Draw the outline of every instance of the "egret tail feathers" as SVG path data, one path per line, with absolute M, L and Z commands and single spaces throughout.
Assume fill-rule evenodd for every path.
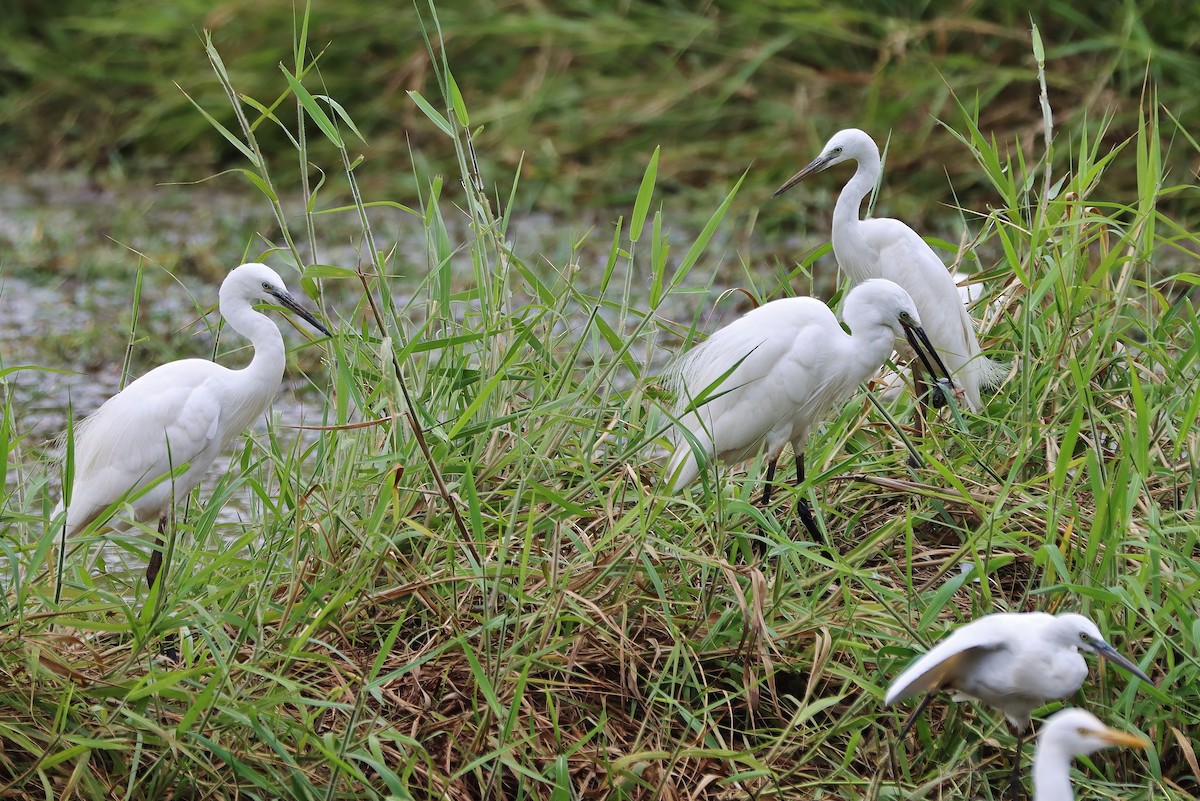
M 981 386 L 990 388 L 1000 385 L 1013 369 L 1015 363 L 1011 363 L 999 362 L 989 358 L 981 356 L 980 361 Z

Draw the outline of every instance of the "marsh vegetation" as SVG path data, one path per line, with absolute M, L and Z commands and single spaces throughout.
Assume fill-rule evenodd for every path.
M 1152 689 L 1098 663 L 1075 704 L 1152 741 L 1149 752 L 1096 756 L 1081 784 L 1097 795 L 1181 801 L 1197 791 L 1195 720 L 1200 713 L 1198 340 L 1194 93 L 1197 58 L 1175 11 L 1121 6 L 1108 20 L 1051 2 L 1033 13 L 1046 45 L 1031 34 L 1025 9 L 951 9 L 910 21 L 882 6 L 869 15 L 792 3 L 616 4 L 447 3 L 388 12 L 363 3 L 270 12 L 195 2 L 170 7 L 213 37 L 194 41 L 160 12 L 15 13 L 2 24 L 19 47 L 3 65 L 5 134 L 34 163 L 87 166 L 100 182 L 198 179 L 214 171 L 255 208 L 171 266 L 171 245 L 142 258 L 114 249 L 110 264 L 126 263 L 131 314 L 111 356 L 149 365 L 177 355 L 144 339 L 136 276 L 169 271 L 215 278 L 242 260 L 267 260 L 322 308 L 337 336 L 294 354 L 289 367 L 317 430 L 300 437 L 277 423 L 240 439 L 229 470 L 205 486 L 171 529 L 169 579 L 149 598 L 137 572 L 111 572 L 97 555 L 100 530 L 71 541 L 60 566 L 49 518 L 59 477 L 49 432 L 32 424 L 13 387 L 61 361 L 1 362 L 0 798 L 999 798 L 1012 742 L 997 714 L 937 703 L 905 743 L 895 739 L 904 712 L 881 707 L 887 682 L 949 627 L 996 610 L 1080 610 L 1158 683 Z M 662 357 L 705 336 L 721 288 L 736 285 L 758 300 L 813 290 L 839 300 L 825 241 L 835 183 L 772 206 L 763 199 L 835 130 L 851 124 L 893 134 L 881 204 L 926 232 L 947 261 L 985 285 L 974 307 L 985 352 L 1014 369 L 979 414 L 947 409 L 917 442 L 924 466 L 912 468 L 893 426 L 914 423 L 911 392 L 878 406 L 858 395 L 809 439 L 809 482 L 836 552 L 804 538 L 786 490 L 767 512 L 755 505 L 759 461 L 675 496 L 661 491 Z M 69 240 L 33 239 L 0 269 L 26 281 L 99 280 Z M 68 58 L 55 82 L 47 65 L 83 38 L 127 45 L 94 70 Z M 37 138 L 31 118 L 49 107 L 79 116 Z M 137 49 L 187 92 L 149 82 Z M 178 636 L 179 663 L 158 658 L 166 636 Z M 118 537 L 118 547 L 144 554 L 138 533 Z M 217 514 L 234 497 L 244 511 L 234 520 Z M 113 212 L 135 241 L 139 219 Z M 183 216 L 217 213 L 199 199 Z M 212 301 L 197 288 L 193 317 Z

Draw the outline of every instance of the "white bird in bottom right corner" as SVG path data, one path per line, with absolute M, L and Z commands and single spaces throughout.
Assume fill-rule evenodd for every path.
M 959 627 L 909 666 L 891 683 L 885 697 L 885 705 L 894 705 L 924 692 L 924 698 L 907 720 L 900 735 L 904 736 L 936 691 L 951 691 L 953 701 L 976 700 L 1003 712 L 1016 737 L 1013 770 L 1013 785 L 1019 785 L 1020 754 L 1025 731 L 1030 727 L 1032 710 L 1044 704 L 1074 694 L 1087 678 L 1088 666 L 1081 653 L 1085 651 L 1104 657 L 1153 687 L 1153 681 L 1135 664 L 1107 643 L 1093 620 L 1076 613 L 1049 614 L 1043 612 L 990 614 Z
M 1095 716 L 1081 709 L 1067 708 L 1052 715 L 1042 726 L 1038 736 L 1032 771 L 1033 789 L 1033 801 L 1073 801 L 1074 795 L 1070 780 L 1071 761 L 1077 756 L 1087 756 L 1098 750 L 1117 746 L 1144 749 L 1150 744 L 1141 737 L 1107 727 Z

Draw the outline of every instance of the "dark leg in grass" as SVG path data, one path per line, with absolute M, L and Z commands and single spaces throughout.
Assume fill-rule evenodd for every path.
M 903 725 L 899 735 L 901 740 L 906 736 L 929 703 L 933 696 L 933 693 L 926 693 L 922 698 L 918 705 L 908 717 Z
M 760 502 L 760 506 L 766 507 L 769 505 L 777 466 L 777 458 L 769 461 L 764 481 L 764 487 Z
M 765 512 L 769 506 L 777 465 L 777 459 L 771 459 L 768 463 L 766 472 L 763 492 L 760 500 L 760 504 Z M 752 549 L 755 557 L 761 560 L 765 555 L 766 546 L 762 539 L 755 539 L 752 543 Z M 765 538 L 767 532 L 763 531 L 759 533 Z
M 814 541 L 827 542 L 818 525 L 813 515 L 807 498 L 800 496 L 797 501 L 796 507 L 798 515 Z M 796 487 L 803 486 L 805 479 L 805 469 L 803 452 L 796 454 Z
M 1023 797 L 1023 788 L 1020 777 L 1021 755 L 1024 738 L 1024 732 L 1018 733 L 1014 732 L 1016 739 L 1009 789 L 1009 796 L 1013 801 L 1017 801 Z
M 892 774 L 897 784 L 897 790 L 901 779 L 896 754 L 896 750 L 903 750 L 903 741 L 930 701 L 933 697 L 933 693 L 926 693 L 918 704 L 906 719 L 899 733 L 895 747 L 889 749 L 891 753 L 891 760 Z
M 798 497 L 796 504 L 796 510 L 803 524 L 814 541 L 826 541 L 813 515 L 809 504 L 806 498 Z M 772 459 L 768 464 L 766 474 L 764 478 L 765 484 L 760 504 L 765 508 L 769 505 L 777 467 L 777 459 Z M 805 478 L 805 471 L 803 453 L 796 455 L 796 487 L 803 485 Z
M 156 580 L 160 571 L 163 557 L 163 550 L 165 546 L 165 531 L 167 520 L 166 513 L 160 517 L 158 529 L 158 536 L 153 547 L 146 571 L 147 584 L 149 589 L 153 589 Z
M 167 515 L 163 514 L 160 518 L 157 537 L 147 566 L 146 575 L 148 587 L 152 590 L 159 575 L 163 558 L 163 551 L 165 547 L 165 532 L 167 521 Z M 175 638 L 173 634 L 165 636 L 160 649 L 161 654 L 173 662 L 179 662 L 179 654 L 175 642 Z

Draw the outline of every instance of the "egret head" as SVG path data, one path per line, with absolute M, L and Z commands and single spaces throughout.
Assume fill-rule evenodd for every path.
M 785 192 L 809 176 L 822 171 L 834 165 L 851 160 L 864 164 L 873 165 L 877 170 L 880 159 L 879 150 L 872 138 L 861 130 L 852 128 L 839 131 L 828 141 L 819 156 L 781 186 L 771 197 L 776 197 Z
M 938 383 L 952 385 L 950 374 L 922 327 L 919 315 L 910 295 L 899 285 L 887 279 L 870 279 L 855 286 L 847 296 L 843 312 L 843 319 L 853 332 L 863 327 L 882 325 L 890 329 L 895 337 L 906 339 L 925 367 L 929 374 L 937 378 Z
M 1085 616 L 1074 613 L 1065 613 L 1058 616 L 1059 626 L 1059 634 L 1066 645 L 1074 647 L 1081 652 L 1089 652 L 1113 662 L 1127 671 L 1132 675 L 1153 686 L 1153 681 L 1133 662 L 1118 652 L 1106 642 L 1095 623 Z
M 1145 749 L 1149 744 L 1140 737 L 1105 726 L 1100 720 L 1090 713 L 1080 709 L 1069 708 L 1060 711 L 1049 718 L 1042 727 L 1039 736 L 1039 746 L 1052 743 L 1073 756 L 1086 756 L 1101 749 L 1117 746 Z
M 878 278 L 864 281 L 854 286 L 847 294 L 843 309 L 843 317 L 853 333 L 857 326 L 878 325 L 890 328 L 897 337 L 905 337 L 906 326 L 921 327 L 921 322 L 915 304 L 906 290 L 891 280 Z
M 287 289 L 278 273 L 266 265 L 259 263 L 245 263 L 231 271 L 222 284 L 220 291 L 220 304 L 223 316 L 229 316 L 226 310 L 244 305 L 249 306 L 260 301 L 274 303 L 299 315 L 315 328 L 329 337 L 330 331 L 295 299 Z

